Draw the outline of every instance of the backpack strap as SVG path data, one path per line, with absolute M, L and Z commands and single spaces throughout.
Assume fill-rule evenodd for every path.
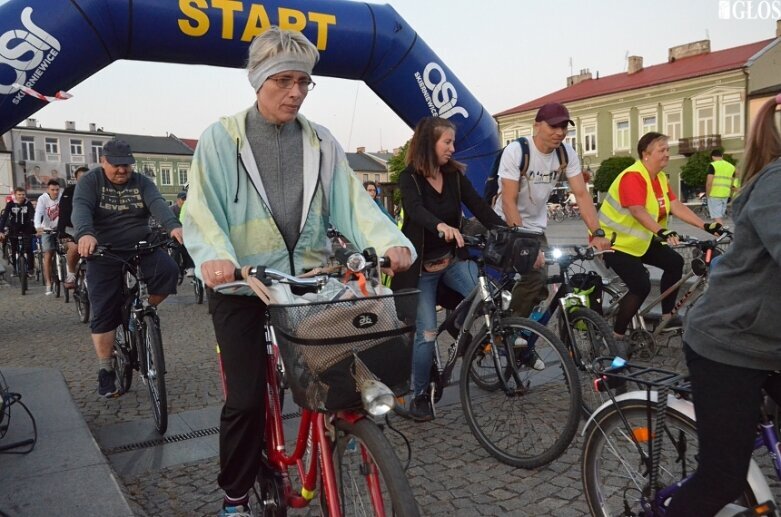
M 519 165 L 520 175 L 519 179 L 526 175 L 529 167 L 530 157 L 530 151 L 528 138 L 524 137 L 521 137 L 516 140 L 519 142 L 521 149 L 521 160 Z
M 568 153 L 566 149 L 564 144 L 562 143 L 559 147 L 555 149 L 556 154 L 560 165 L 559 168 L 559 175 L 558 180 L 563 182 L 566 178 L 566 170 L 568 166 Z

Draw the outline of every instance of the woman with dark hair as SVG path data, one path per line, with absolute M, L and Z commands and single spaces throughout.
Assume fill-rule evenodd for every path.
M 379 188 L 377 184 L 373 181 L 365 181 L 363 184 L 364 188 L 381 211 L 390 219 L 395 223 L 395 219 L 387 210 L 383 204 L 378 196 L 379 192 Z
M 781 352 L 777 322 L 776 302 L 781 291 L 781 218 L 779 214 L 781 195 L 781 134 L 777 125 L 776 112 L 781 99 L 780 94 L 762 105 L 747 141 L 740 189 L 733 203 L 734 242 L 710 273 L 708 290 L 689 313 L 686 324 L 684 350 L 691 379 L 697 422 L 699 449 L 697 473 L 674 495 L 667 516 L 712 516 L 727 504 L 737 499 L 744 490 L 758 422 L 763 387 L 776 401 L 781 401 Z
M 619 174 L 610 187 L 599 213 L 601 227 L 608 236 L 616 235 L 613 245 L 614 253 L 605 254 L 605 261 L 627 285 L 629 293 L 621 300 L 614 326 L 614 334 L 617 339 L 623 339 L 629 323 L 650 292 L 650 278 L 644 264 L 655 266 L 663 270 L 659 289 L 663 292 L 681 279 L 684 264 L 682 257 L 668 246 L 678 244 L 678 234 L 667 227 L 670 214 L 695 227 L 716 234 L 721 232 L 722 225 L 715 223 L 707 224 L 676 197 L 669 186 L 667 176 L 663 169 L 669 161 L 668 137 L 660 133 L 651 132 L 646 134 L 639 140 L 637 148 L 639 159 Z M 676 301 L 677 290 L 662 301 L 663 318 L 669 318 Z M 680 321 L 670 321 L 667 326 L 680 326 Z
M 462 202 L 487 227 L 505 226 L 504 222 L 479 195 L 464 174 L 465 165 L 453 159 L 455 134 L 455 126 L 444 118 L 426 117 L 417 124 L 406 155 L 407 166 L 399 177 L 403 208 L 405 213 L 402 231 L 415 246 L 418 257 L 409 270 L 394 276 L 392 288 L 416 287 L 421 291 L 416 312 L 416 334 L 413 349 L 413 371 L 414 389 L 410 412 L 413 419 L 423 421 L 434 419 L 427 393 L 437 325 L 436 315 L 437 293 L 439 283 L 462 296 L 467 296 L 477 283 L 477 265 L 468 259 L 460 229 L 462 220 Z

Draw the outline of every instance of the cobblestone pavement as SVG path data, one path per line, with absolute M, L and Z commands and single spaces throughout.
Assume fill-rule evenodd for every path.
M 562 457 L 545 467 L 528 471 L 505 466 L 488 455 L 470 434 L 459 404 L 438 408 L 438 418 L 431 423 L 416 424 L 394 417 L 392 422 L 411 442 L 412 456 L 407 474 L 419 503 L 425 515 L 529 515 L 578 516 L 587 514 L 579 473 L 579 436 Z M 119 399 L 103 400 L 96 396 L 96 361 L 90 340 L 88 326 L 78 321 L 74 304 L 44 294 L 44 288 L 38 283 L 24 297 L 12 286 L 0 286 L 0 324 L 3 345 L 0 349 L 0 366 L 53 367 L 62 371 L 70 390 L 88 425 L 93 432 L 109 424 L 139 420 L 152 422 L 147 393 L 138 385 Z M 195 305 L 190 286 L 184 286 L 179 295 L 170 298 L 160 308 L 167 367 L 166 379 L 170 414 L 220 405 L 221 390 L 214 347 L 215 341 L 206 305 Z M 215 515 L 221 495 L 216 486 L 217 457 L 121 479 L 138 515 Z M 572 242 L 584 241 L 581 223 L 562 223 L 551 228 L 550 235 L 556 239 Z M 678 339 L 670 349 L 663 350 L 664 364 L 680 368 L 680 343 Z M 403 442 L 396 434 L 389 433 L 401 457 L 406 458 L 407 452 Z

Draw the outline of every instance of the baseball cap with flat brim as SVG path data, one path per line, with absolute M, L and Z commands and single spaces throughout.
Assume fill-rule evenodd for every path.
M 565 122 L 566 122 L 573 126 L 576 124 L 571 120 L 567 108 L 561 104 L 557 103 L 549 103 L 542 106 L 537 113 L 535 120 L 537 122 L 546 122 L 551 126 L 557 126 Z
M 105 157 L 110 164 L 115 166 L 135 164 L 135 162 L 130 145 L 125 141 L 117 139 L 113 139 L 105 143 L 101 151 L 101 156 Z

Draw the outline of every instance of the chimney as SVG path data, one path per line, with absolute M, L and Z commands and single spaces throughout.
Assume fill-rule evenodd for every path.
M 567 87 L 573 86 L 577 84 L 586 80 L 592 80 L 592 75 L 589 69 L 581 69 L 579 74 L 571 76 L 567 78 Z
M 97 129 L 96 123 L 89 123 L 89 131 L 92 132 L 96 132 L 96 127 Z
M 28 118 L 26 121 L 26 127 L 33 127 L 33 128 L 37 127 L 37 120 L 33 118 Z
M 73 121 L 66 121 L 65 124 L 65 129 L 68 130 L 75 130 L 75 122 Z
M 364 147 L 357 147 L 357 152 L 358 154 L 362 154 L 366 152 L 366 148 Z
M 668 62 L 672 63 L 679 59 L 710 53 L 710 40 L 703 40 L 685 44 L 670 48 L 668 54 Z
M 628 56 L 628 69 L 627 73 L 630 75 L 638 72 L 643 69 L 643 60 L 642 56 Z

